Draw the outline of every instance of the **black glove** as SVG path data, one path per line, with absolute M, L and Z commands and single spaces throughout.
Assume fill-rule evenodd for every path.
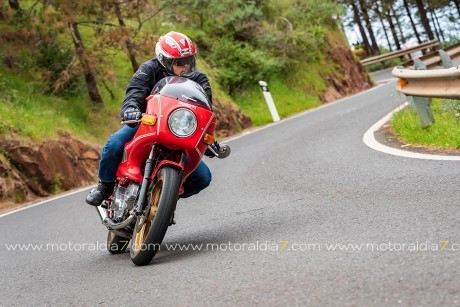
M 216 140 L 212 145 L 210 145 L 215 152 L 219 154 L 220 146 Z M 207 148 L 204 154 L 207 156 L 211 158 L 215 157 L 215 154 L 208 148 Z
M 139 109 L 132 107 L 128 107 L 125 111 L 122 120 L 125 121 L 138 120 L 141 118 L 142 114 Z M 129 123 L 131 124 L 126 124 L 130 127 L 134 127 L 138 125 L 138 123 Z

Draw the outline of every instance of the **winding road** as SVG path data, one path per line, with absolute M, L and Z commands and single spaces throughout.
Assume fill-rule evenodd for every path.
M 94 209 L 84 204 L 87 189 L 0 218 L 0 266 L 1 276 L 0 305 L 64 305 L 191 306 L 248 305 L 275 306 L 298 305 L 385 306 L 460 305 L 460 162 L 427 160 L 400 157 L 373 150 L 363 143 L 363 135 L 371 126 L 402 103 L 403 99 L 395 90 L 394 80 L 373 89 L 291 118 L 230 140 L 232 155 L 226 160 L 206 159 L 213 173 L 213 181 L 210 187 L 192 198 L 179 201 L 175 219 L 177 224 L 168 229 L 162 248 L 149 266 L 135 267 L 130 260 L 129 252 L 119 255 L 110 255 L 104 248 L 107 233 Z

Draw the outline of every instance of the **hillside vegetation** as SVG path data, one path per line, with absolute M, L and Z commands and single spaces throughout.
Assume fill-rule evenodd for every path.
M 22 202 L 95 182 L 100 149 L 110 134 L 120 128 L 119 109 L 129 80 L 140 64 L 154 56 L 154 46 L 160 35 L 174 30 L 185 33 L 197 43 L 199 54 L 199 68 L 209 75 L 213 92 L 213 105 L 218 121 L 216 135 L 220 138 L 234 134 L 253 125 L 262 125 L 272 120 L 258 84 L 259 80 L 267 81 L 281 117 L 305 110 L 370 87 L 371 83 L 365 70 L 354 58 L 337 23 L 340 8 L 332 1 L 306 0 L 302 1 L 290 0 L 212 0 L 102 1 L 88 0 L 32 1 L 10 0 L 0 2 L 0 209 L 7 202 Z
M 160 35 L 172 30 L 184 32 L 197 43 L 200 57 L 199 68 L 209 74 L 216 99 L 224 105 L 238 106 L 257 125 L 269 122 L 271 118 L 258 85 L 259 80 L 268 81 L 281 117 L 322 104 L 326 90 L 332 85 L 325 80 L 344 78 L 343 73 L 336 69 L 344 64 L 331 61 L 327 56 L 328 40 L 347 50 L 346 44 L 334 18 L 339 12 L 339 7 L 332 2 L 312 0 L 299 2 L 294 0 L 276 1 L 200 1 L 196 0 L 176 1 L 142 1 L 114 2 L 85 0 L 74 3 L 70 1 L 18 1 L 18 8 L 1 3 L 0 65 L 0 109 L 2 113 L 1 134 L 13 131 L 19 136 L 40 140 L 53 137 L 60 131 L 67 131 L 82 138 L 101 143 L 118 127 L 118 111 L 126 85 L 139 64 L 154 56 L 154 44 Z

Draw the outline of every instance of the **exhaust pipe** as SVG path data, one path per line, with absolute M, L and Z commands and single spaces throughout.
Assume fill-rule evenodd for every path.
M 120 223 L 116 223 L 111 219 L 107 217 L 103 220 L 103 224 L 110 230 L 116 230 L 124 228 L 128 226 L 129 226 L 136 216 L 133 212 L 128 218 L 121 222 Z
M 97 206 L 96 208 L 103 224 L 110 230 L 115 230 L 122 229 L 130 225 L 136 216 L 134 212 L 126 219 L 120 223 L 116 223 L 111 219 L 107 216 L 106 211 L 105 209 L 100 207 L 101 206 Z

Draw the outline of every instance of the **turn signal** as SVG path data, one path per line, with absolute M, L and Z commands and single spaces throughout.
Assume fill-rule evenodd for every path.
M 400 89 L 404 89 L 407 85 L 408 83 L 406 79 L 400 78 L 399 79 L 399 85 Z
M 215 140 L 213 136 L 209 134 L 205 134 L 203 140 L 204 143 L 208 145 L 209 145 L 213 144 Z
M 156 116 L 152 115 L 145 114 L 142 118 L 142 123 L 145 125 L 152 126 L 156 124 L 157 118 Z

